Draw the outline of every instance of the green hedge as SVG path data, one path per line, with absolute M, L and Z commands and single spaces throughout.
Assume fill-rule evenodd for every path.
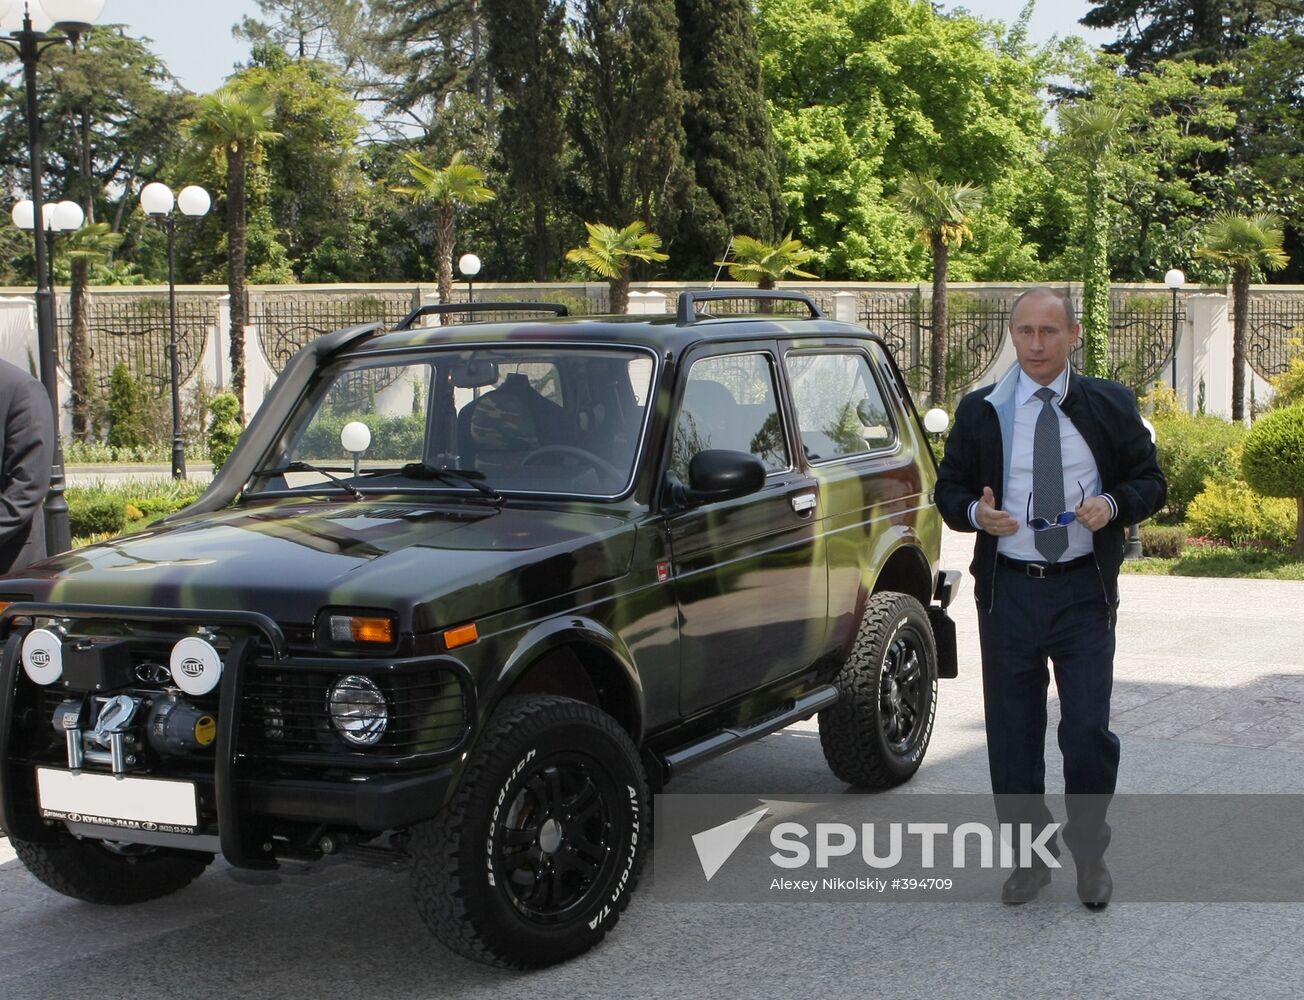
M 1157 456 L 1168 482 L 1167 520 L 1180 521 L 1186 517 L 1190 504 L 1205 487 L 1206 481 L 1223 482 L 1237 478 L 1240 472 L 1239 447 L 1246 433 L 1242 426 L 1211 416 L 1176 415 L 1155 421 Z
M 1147 522 L 1139 526 L 1143 553 L 1144 557 L 1167 558 L 1176 558 L 1181 556 L 1187 544 L 1187 529 L 1185 525 L 1159 525 Z
M 86 544 L 89 540 L 121 534 L 125 531 L 139 529 L 168 514 L 174 513 L 193 502 L 201 495 L 205 486 L 188 481 L 157 480 L 153 481 L 131 481 L 113 486 L 69 487 L 65 493 L 69 508 L 70 529 L 75 545 Z
M 1208 538 L 1235 546 L 1258 545 L 1280 548 L 1288 547 L 1294 541 L 1296 522 L 1296 505 L 1293 500 L 1262 497 L 1241 479 L 1224 482 L 1212 482 L 1193 500 L 1188 509 L 1187 526 L 1191 535 Z
M 297 456 L 309 461 L 316 459 L 340 459 L 348 457 L 340 444 L 340 433 L 347 422 L 358 421 L 365 423 L 371 429 L 372 441 L 364 457 L 369 460 L 417 461 L 422 458 L 425 433 L 425 416 L 420 414 L 386 417 L 363 413 L 319 415 L 303 436 L 297 450 Z

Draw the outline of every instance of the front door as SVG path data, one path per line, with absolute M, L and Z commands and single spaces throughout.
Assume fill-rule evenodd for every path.
M 699 451 L 720 448 L 752 453 L 765 464 L 768 474 L 764 487 L 757 493 L 676 513 L 669 518 L 676 595 L 680 612 L 681 710 L 687 716 L 804 669 L 820 655 L 826 636 L 827 582 L 824 554 L 816 536 L 817 483 L 794 462 L 792 436 L 777 386 L 775 352 L 770 344 L 699 356 L 691 362 L 678 394 L 669 474 L 687 484 L 689 460 Z

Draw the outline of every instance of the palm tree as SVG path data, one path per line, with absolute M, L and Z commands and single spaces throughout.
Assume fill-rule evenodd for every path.
M 1110 152 L 1125 134 L 1125 116 L 1120 107 L 1097 100 L 1063 107 L 1060 111 L 1060 120 L 1068 145 L 1074 149 L 1085 164 L 1086 201 L 1083 240 L 1083 308 L 1082 312 L 1084 368 L 1086 374 L 1106 378 L 1109 374 L 1110 334 L 1109 298 L 1110 280 L 1108 245 L 1109 220 L 1105 186 Z
M 610 312 L 622 315 L 627 310 L 631 268 L 634 259 L 648 262 L 668 260 L 668 255 L 658 250 L 662 243 L 660 236 L 648 231 L 643 221 L 635 221 L 620 229 L 601 223 L 585 223 L 589 236 L 586 244 L 567 251 L 566 258 L 609 280 L 610 296 Z
M 1253 277 L 1284 268 L 1290 260 L 1283 247 L 1284 229 L 1282 217 L 1272 213 L 1246 214 L 1224 211 L 1215 215 L 1204 228 L 1196 254 L 1221 264 L 1232 272 L 1234 320 L 1233 332 L 1232 419 L 1239 422 L 1244 419 L 1246 336 L 1248 317 L 1249 286 Z
M 63 244 L 63 254 L 69 259 L 71 266 L 70 309 L 71 316 L 69 372 L 71 387 L 70 405 L 73 437 L 84 442 L 89 438 L 91 400 L 89 326 L 87 310 L 91 265 L 105 262 L 124 240 L 123 234 L 112 232 L 111 224 L 90 222 L 66 237 Z
M 769 244 L 746 235 L 734 237 L 732 241 L 732 258 L 715 262 L 715 267 L 727 267 L 732 278 L 737 281 L 756 281 L 760 290 L 774 289 L 777 281 L 790 276 L 815 279 L 815 275 L 800 269 L 800 265 L 804 264 L 814 256 L 814 251 L 803 247 L 801 242 L 788 232 L 778 244 Z M 761 311 L 768 312 L 774 307 L 771 302 L 762 299 L 760 305 Z
M 439 266 L 438 287 L 440 303 L 449 303 L 452 296 L 452 256 L 455 249 L 457 212 L 463 207 L 482 204 L 495 198 L 497 194 L 484 184 L 486 177 L 481 169 L 465 161 L 463 152 L 457 151 L 447 166 L 440 168 L 428 166 L 414 153 L 405 153 L 409 173 L 415 184 L 392 188 L 395 192 L 408 195 L 415 204 L 434 206 L 436 218 L 436 248 Z M 452 318 L 446 316 L 441 319 L 447 323 Z
M 228 245 L 228 287 L 230 303 L 230 357 L 232 372 L 232 390 L 241 402 L 240 417 L 243 423 L 245 374 L 244 331 L 247 324 L 246 277 L 246 182 L 249 168 L 260 163 L 265 146 L 282 137 L 270 128 L 274 110 L 270 97 L 260 94 L 241 94 L 228 86 L 199 99 L 195 116 L 188 123 L 190 135 L 209 151 L 219 168 L 226 168 L 226 218 Z
M 965 237 L 971 237 L 970 216 L 980 205 L 985 193 L 981 186 L 966 183 L 947 184 L 924 174 L 914 173 L 903 177 L 895 198 L 896 204 L 917 225 L 919 241 L 930 247 L 933 266 L 930 397 L 933 406 L 944 405 L 946 396 L 947 309 L 947 280 L 951 247 L 960 247 Z

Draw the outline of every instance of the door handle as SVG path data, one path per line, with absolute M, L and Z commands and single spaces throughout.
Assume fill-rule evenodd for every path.
M 814 511 L 817 504 L 817 496 L 813 493 L 802 493 L 791 496 L 790 501 L 793 509 L 796 513 L 804 515 Z

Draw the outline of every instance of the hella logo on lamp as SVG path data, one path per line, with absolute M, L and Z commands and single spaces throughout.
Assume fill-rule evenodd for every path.
M 222 672 L 222 659 L 217 650 L 206 640 L 193 636 L 188 636 L 178 641 L 171 652 L 169 667 L 174 683 L 184 692 L 192 696 L 205 695 L 218 686 Z
M 32 631 L 25 637 L 22 648 L 22 660 L 25 673 L 35 683 L 43 686 L 52 684 L 62 676 L 62 640 L 60 635 L 49 629 L 41 628 Z

